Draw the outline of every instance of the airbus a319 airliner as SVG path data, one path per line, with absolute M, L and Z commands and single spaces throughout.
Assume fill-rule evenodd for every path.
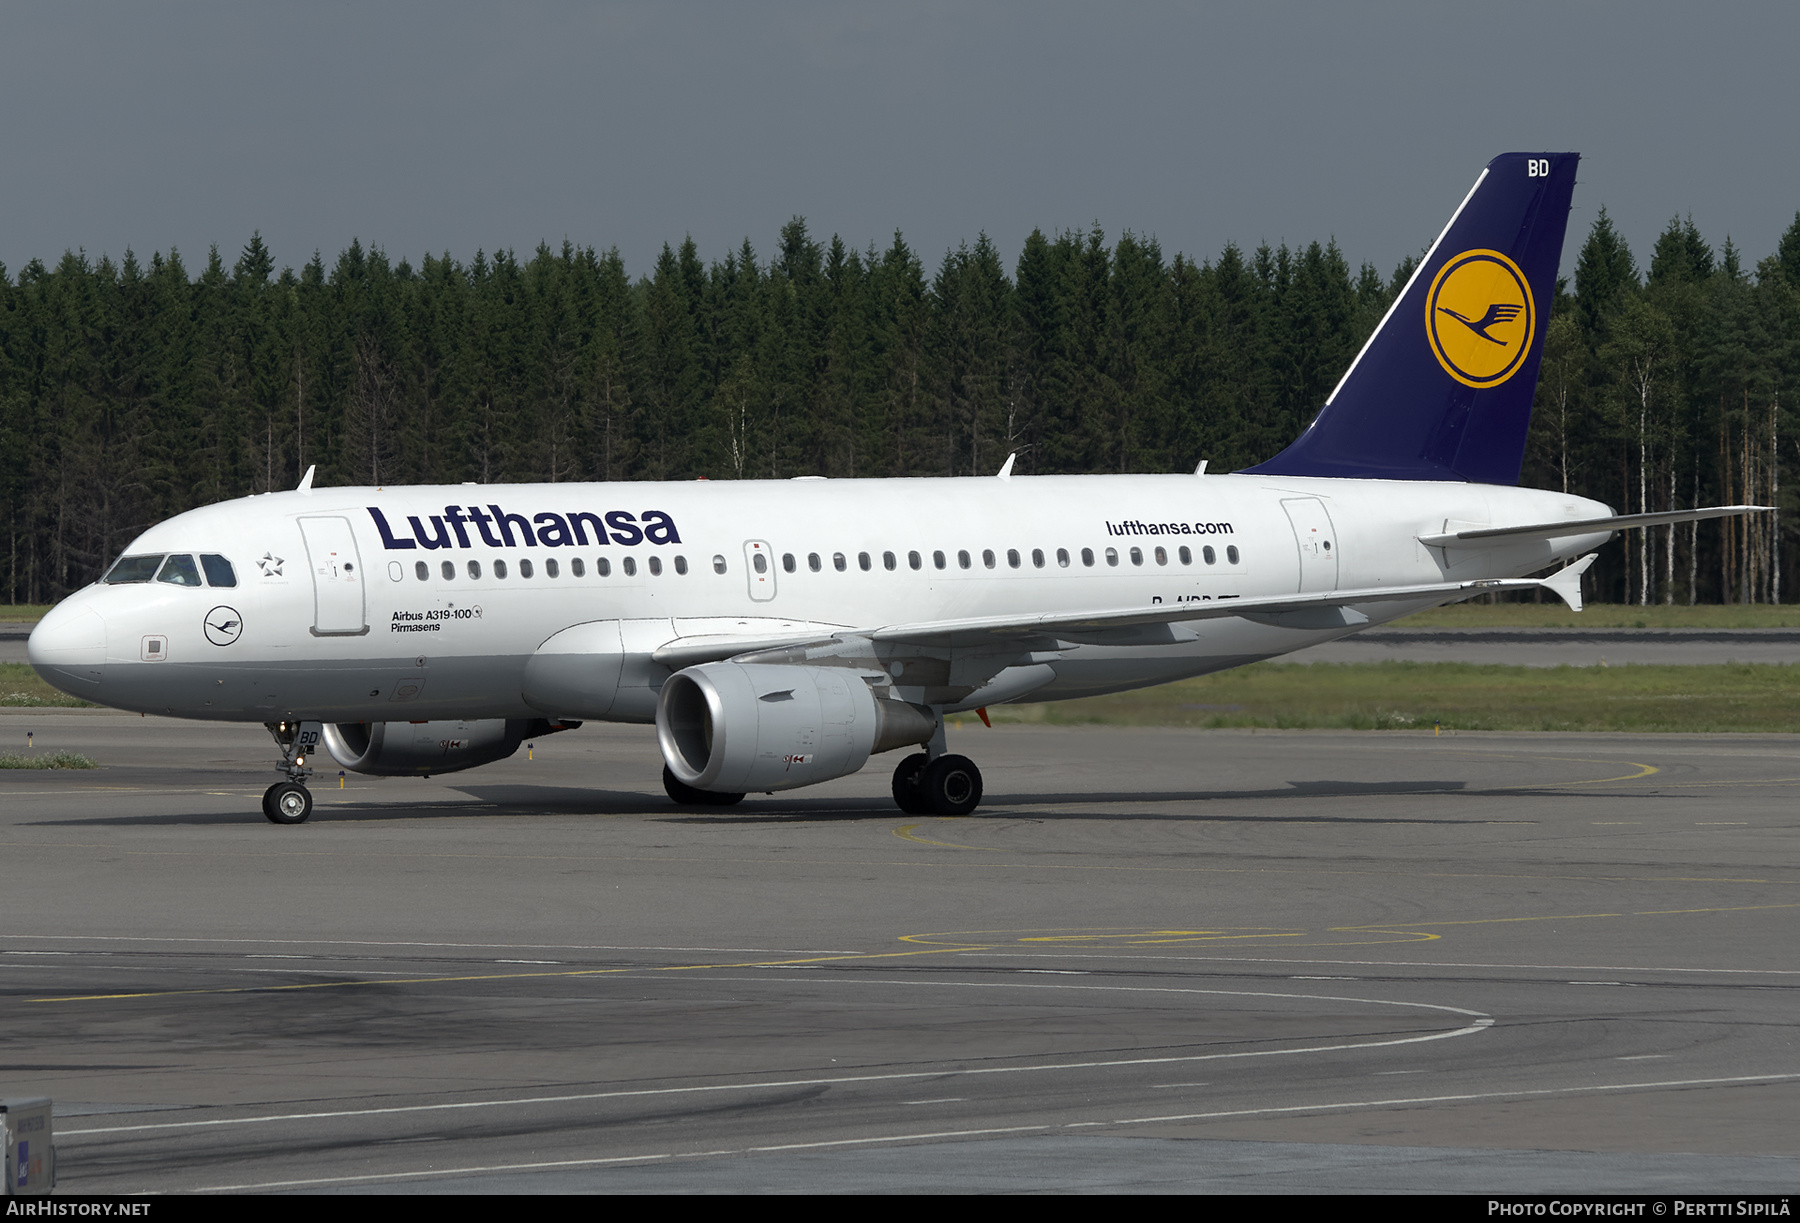
M 348 488 L 301 488 L 192 510 L 144 532 L 97 583 L 59 603 L 30 635 L 29 659 L 60 690 L 122 710 L 268 725 L 286 777 L 264 795 L 268 820 L 297 825 L 312 813 L 306 781 L 321 746 L 346 770 L 428 776 L 509 757 L 524 740 L 595 720 L 656 724 L 668 795 L 682 804 L 731 804 L 745 795 L 816 784 L 860 770 L 872 754 L 911 747 L 893 773 L 893 798 L 908 813 L 968 814 L 983 795 L 978 766 L 946 750 L 944 715 L 1012 701 L 1064 699 L 1140 687 L 1268 659 L 1410 613 L 1488 592 L 1547 588 L 1576 608 L 1591 551 L 1620 529 L 1748 512 L 1743 506 L 1619 517 L 1599 501 L 1516 487 L 1578 161 L 1576 154 L 1503 154 L 1488 165 L 1307 431 L 1274 459 L 1237 474 L 1061 476 L 988 478 Z

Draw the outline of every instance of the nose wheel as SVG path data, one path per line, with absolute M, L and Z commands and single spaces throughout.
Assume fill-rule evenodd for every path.
M 980 771 L 972 761 L 961 755 L 944 754 L 931 761 L 926 753 L 916 753 L 903 760 L 896 768 L 892 782 L 892 793 L 896 803 L 904 813 L 919 815 L 961 816 L 971 813 L 979 804 L 983 794 L 983 784 Z
M 283 825 L 297 825 L 305 822 L 312 812 L 313 798 L 305 786 L 290 781 L 276 783 L 267 790 L 263 798 L 263 812 L 270 822 Z

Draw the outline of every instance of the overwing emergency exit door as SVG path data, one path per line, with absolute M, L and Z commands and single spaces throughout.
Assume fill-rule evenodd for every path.
M 1316 497 L 1284 499 L 1282 503 L 1293 529 L 1299 553 L 1298 593 L 1335 590 L 1338 583 L 1338 549 L 1332 524 L 1323 502 Z
M 315 620 L 311 631 L 315 636 L 360 635 L 368 631 L 365 615 L 363 570 L 350 523 L 346 518 L 321 516 L 299 518 L 315 588 Z

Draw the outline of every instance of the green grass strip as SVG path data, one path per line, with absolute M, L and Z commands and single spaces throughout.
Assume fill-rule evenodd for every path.
M 0 708 L 91 708 L 92 704 L 66 694 L 45 682 L 29 664 L 8 663 L 0 665 Z
M 85 755 L 66 751 L 32 755 L 0 754 L 0 769 L 94 769 L 99 767 L 98 763 Z
M 1390 730 L 1442 730 L 1800 733 L 1800 665 L 1733 664 L 1709 666 L 1525 667 L 1447 663 L 1384 662 L 1368 664 L 1295 664 L 1265 663 L 1132 692 L 1063 702 L 993 707 L 988 711 L 995 722 L 1084 725 Z

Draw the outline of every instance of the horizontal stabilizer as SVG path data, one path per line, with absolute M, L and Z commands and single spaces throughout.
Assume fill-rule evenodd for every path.
M 1418 536 L 1420 542 L 1431 547 L 1462 548 L 1485 548 L 1514 539 L 1545 539 L 1608 532 L 1774 511 L 1775 507 L 1740 505 L 1628 515 L 1511 527 L 1471 529 L 1458 532 Z
M 1597 553 L 1591 553 L 1582 559 L 1567 566 L 1555 574 L 1542 580 L 1541 584 L 1562 599 L 1571 610 L 1578 613 L 1584 609 L 1580 580 L 1597 558 Z

